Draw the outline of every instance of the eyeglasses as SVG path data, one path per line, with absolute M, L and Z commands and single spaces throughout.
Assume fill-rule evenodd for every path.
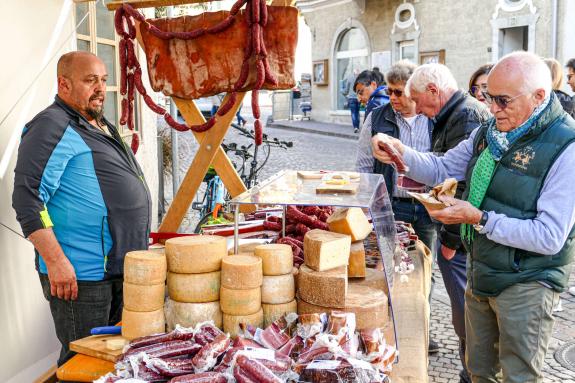
M 487 86 L 486 84 L 483 84 L 479 85 L 473 85 L 470 89 L 470 94 L 474 96 L 480 91 L 482 92 L 487 90 Z
M 392 89 L 388 87 L 385 90 L 386 95 L 391 96 L 392 94 L 399 98 L 400 97 L 403 95 L 403 91 L 398 89 Z
M 520 94 L 518 95 L 513 97 L 503 96 L 494 96 L 490 95 L 487 91 L 482 91 L 482 94 L 488 104 L 493 104 L 491 103 L 495 102 L 499 108 L 504 109 L 513 101 L 518 98 L 524 95 L 529 94 L 527 93 Z

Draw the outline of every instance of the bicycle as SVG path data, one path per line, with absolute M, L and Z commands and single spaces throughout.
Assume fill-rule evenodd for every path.
M 240 135 L 249 139 L 253 143 L 239 146 L 234 142 L 229 143 L 223 142 L 222 147 L 226 153 L 232 159 L 232 163 L 238 173 L 246 188 L 250 189 L 258 183 L 258 174 L 268 162 L 273 148 L 287 149 L 293 147 L 293 142 L 289 141 L 282 141 L 276 138 L 268 139 L 267 133 L 263 135 L 262 145 L 258 147 L 253 144 L 255 138 L 253 130 L 248 130 L 232 122 L 231 126 L 238 131 Z M 192 203 L 192 209 L 199 211 L 201 217 L 195 228 L 194 233 L 200 233 L 203 226 L 207 224 L 225 224 L 233 221 L 233 213 L 227 209 L 227 203 L 231 198 L 220 178 L 212 168 L 204 178 L 204 182 L 207 183 L 205 192 L 201 200 Z M 260 162 L 257 156 L 264 152 L 264 159 Z

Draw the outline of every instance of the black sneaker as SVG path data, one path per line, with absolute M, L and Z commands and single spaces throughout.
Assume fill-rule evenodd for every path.
M 435 341 L 431 339 L 429 341 L 428 350 L 428 354 L 434 354 L 438 352 L 439 352 L 440 348 L 439 344 Z
M 359 129 L 358 128 L 354 128 L 354 133 L 358 133 L 359 131 Z

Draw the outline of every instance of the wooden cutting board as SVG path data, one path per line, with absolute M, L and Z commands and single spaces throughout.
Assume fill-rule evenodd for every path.
M 359 183 L 351 183 L 344 185 L 340 185 L 328 184 L 322 183 L 316 187 L 316 194 L 356 194 L 359 187 Z
M 122 349 L 118 350 L 111 350 L 106 347 L 106 341 L 110 339 L 125 339 L 120 335 L 95 335 L 73 341 L 70 344 L 70 350 L 74 351 L 78 353 L 94 357 L 113 362 L 115 362 L 122 353 Z

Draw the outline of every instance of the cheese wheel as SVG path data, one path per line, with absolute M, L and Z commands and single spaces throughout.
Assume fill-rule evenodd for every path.
M 206 273 L 220 270 L 222 258 L 227 255 L 227 243 L 225 237 L 205 235 L 199 235 L 197 236 L 191 236 L 172 238 L 166 241 L 165 250 L 167 260 L 168 270 L 175 273 Z
M 263 275 L 271 276 L 287 274 L 291 272 L 293 265 L 293 252 L 291 246 L 284 244 L 268 244 L 264 245 L 261 245 L 255 248 L 255 255 L 261 258 L 263 263 Z
M 250 242 L 252 243 L 247 243 L 238 245 L 238 254 L 250 255 L 254 255 L 255 248 L 261 245 L 261 243 L 259 242 Z M 232 246 L 228 251 L 228 255 L 234 255 L 234 247 Z
M 389 295 L 385 272 L 369 268 L 366 268 L 366 278 L 355 278 L 349 280 L 349 284 L 356 284 L 369 287 L 374 288 L 378 290 L 382 290 L 386 295 Z
M 329 307 L 311 304 L 298 297 L 298 314 L 324 313 L 330 313 L 333 311 L 342 311 L 355 313 L 356 318 L 356 328 L 359 330 L 366 328 L 373 328 L 377 327 L 382 328 L 386 327 L 390 322 L 387 296 L 380 290 L 356 284 L 350 284 L 345 307 L 339 308 Z
M 218 301 L 220 289 L 220 270 L 215 272 L 196 274 L 184 274 L 168 272 L 167 280 L 169 297 L 175 300 L 181 302 L 198 303 Z
M 291 312 L 297 313 L 297 302 L 295 299 L 290 302 L 282 304 L 266 304 L 262 303 L 262 307 L 264 318 L 264 328 L 266 328 L 272 323 L 284 315 Z
M 345 299 L 347 292 L 348 285 L 347 272 L 347 267 L 345 266 L 330 270 L 321 272 L 315 271 L 303 264 L 298 275 L 298 293 L 302 299 L 309 303 L 321 306 L 339 308 L 345 307 Z
M 307 232 L 304 237 L 304 263 L 313 270 L 320 271 L 330 270 L 342 266 L 347 266 L 350 252 L 351 241 L 351 237 L 347 235 L 335 233 L 318 229 L 314 229 Z
M 342 208 L 336 209 L 332 215 L 326 220 L 330 231 L 350 235 L 353 241 L 357 241 L 365 239 L 370 234 L 373 229 L 372 224 L 371 224 L 361 208 L 355 207 L 350 208 Z
M 256 288 L 262 285 L 262 261 L 259 257 L 248 255 L 234 255 L 232 256 L 227 256 L 222 260 L 221 281 L 221 285 L 230 289 L 238 289 L 242 290 Z
M 222 312 L 231 315 L 250 315 L 255 313 L 261 309 L 261 288 L 259 287 L 252 289 L 246 289 L 242 290 L 236 289 L 229 289 L 221 285 L 220 290 L 220 305 Z
M 273 304 L 283 304 L 292 301 L 295 297 L 295 283 L 293 274 L 289 273 L 288 274 L 275 276 L 263 276 L 263 283 L 261 288 L 262 292 L 261 299 L 262 303 Z
M 185 327 L 193 327 L 198 323 L 212 320 L 215 326 L 222 329 L 222 313 L 220 307 L 219 301 L 203 303 L 183 303 L 168 299 L 165 306 L 165 313 L 168 331 L 172 331 L 176 326 L 178 324 Z
M 264 318 L 263 311 L 260 307 L 260 310 L 250 315 L 235 315 L 223 314 L 223 331 L 229 333 L 231 337 L 235 337 L 241 333 L 240 324 L 248 325 L 248 324 L 258 328 L 263 328 Z
M 164 254 L 154 251 L 133 251 L 127 253 L 124 259 L 124 281 L 129 283 L 141 285 L 157 285 L 165 282 L 166 276 L 166 258 Z
M 125 308 L 131 311 L 144 312 L 154 311 L 163 308 L 165 296 L 165 285 L 164 283 L 153 285 L 138 285 L 126 282 L 123 282 L 123 304 Z
M 147 312 L 141 312 L 131 311 L 124 308 L 122 314 L 122 336 L 127 339 L 131 340 L 137 338 L 149 335 L 161 333 L 165 333 L 165 321 L 163 308 L 155 311 Z

